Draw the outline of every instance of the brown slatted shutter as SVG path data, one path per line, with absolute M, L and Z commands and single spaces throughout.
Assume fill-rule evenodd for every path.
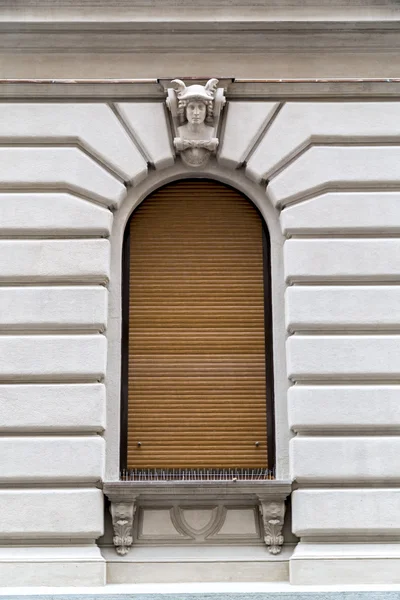
M 155 192 L 139 206 L 130 220 L 129 265 L 129 302 L 127 464 L 129 468 L 267 468 L 267 430 L 262 220 L 253 205 L 233 189 L 214 182 L 198 180 L 171 184 Z

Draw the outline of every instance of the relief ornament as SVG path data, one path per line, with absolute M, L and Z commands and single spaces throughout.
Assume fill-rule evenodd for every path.
M 212 78 L 204 85 L 194 84 L 187 87 L 184 82 L 178 79 L 171 81 L 171 86 L 168 90 L 167 106 L 171 112 L 174 130 L 174 145 L 176 152 L 180 154 L 183 162 L 190 167 L 202 167 L 206 165 L 211 154 L 215 154 L 219 141 L 217 135 L 220 113 L 225 103 L 223 89 L 218 87 L 218 79 Z
M 134 517 L 136 510 L 136 504 L 133 502 L 111 502 L 110 509 L 114 533 L 113 542 L 116 549 L 117 553 L 123 556 L 127 554 L 133 543 L 132 530 Z

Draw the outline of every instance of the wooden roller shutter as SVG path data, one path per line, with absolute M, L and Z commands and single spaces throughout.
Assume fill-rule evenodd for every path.
M 131 217 L 128 246 L 129 292 L 127 388 L 127 468 L 254 468 L 268 468 L 267 447 L 266 372 L 264 306 L 263 226 L 259 214 L 250 202 L 233 189 L 214 182 L 199 180 L 171 184 L 155 192 L 142 203 Z

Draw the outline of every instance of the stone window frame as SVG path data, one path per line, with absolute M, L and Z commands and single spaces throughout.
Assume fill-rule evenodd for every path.
M 195 170 L 179 163 L 160 172 L 154 171 L 141 183 L 136 187 L 131 189 L 119 210 L 115 212 L 111 238 L 111 275 L 109 287 L 109 302 L 107 335 L 108 347 L 108 359 L 106 380 L 107 398 L 106 461 L 105 482 L 119 481 L 120 441 L 121 373 L 121 347 L 122 313 L 121 291 L 122 285 L 122 257 L 123 241 L 126 225 L 134 209 L 155 190 L 169 183 L 183 179 L 203 178 L 212 179 L 230 186 L 243 194 L 255 205 L 266 224 L 270 236 L 271 250 L 272 343 L 274 355 L 273 364 L 274 380 L 275 416 L 276 480 L 287 481 L 289 477 L 289 442 L 292 435 L 288 424 L 287 407 L 287 392 L 289 385 L 286 373 L 286 359 L 285 344 L 287 336 L 285 325 L 284 300 L 285 284 L 283 265 L 283 245 L 284 241 L 279 222 L 279 212 L 272 205 L 266 193 L 265 188 L 248 180 L 242 172 L 230 171 L 212 163 L 201 170 Z
M 256 205 L 236 188 L 215 179 L 184 178 L 183 181 L 214 181 L 217 185 L 226 186 L 239 194 L 245 202 L 250 202 L 261 220 L 262 230 L 263 269 L 264 327 L 265 349 L 264 353 L 266 369 L 265 374 L 266 389 L 265 393 L 266 411 L 266 444 L 268 460 L 268 471 L 274 473 L 276 460 L 275 435 L 275 410 L 273 366 L 272 313 L 271 284 L 271 243 L 268 228 L 265 220 Z M 122 259 L 122 275 L 121 286 L 122 308 L 121 355 L 121 401 L 120 412 L 121 416 L 120 429 L 120 472 L 127 469 L 128 419 L 129 396 L 128 363 L 128 346 L 130 301 L 128 288 L 124 282 L 129 278 L 130 266 L 129 244 L 130 237 L 130 224 L 138 205 L 131 213 L 126 225 L 123 242 Z M 180 179 L 155 189 L 155 193 L 171 184 L 180 183 Z

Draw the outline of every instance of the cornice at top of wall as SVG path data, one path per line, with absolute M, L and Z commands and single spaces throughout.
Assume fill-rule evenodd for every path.
M 271 22 L 350 21 L 397 21 L 400 16 L 400 6 L 398 0 L 234 0 L 29 0 L 0 0 L 1 10 L 0 21 L 30 24 L 41 21 L 50 24 L 67 22 L 104 23 L 120 22 L 124 23 L 142 21 L 197 21 L 202 20 L 206 22 L 251 20 Z
M 94 21 L 90 22 L 76 21 L 38 21 L 22 22 L 0 21 L 0 52 L 7 53 L 89 53 L 93 54 L 194 53 L 202 54 L 231 53 L 251 54 L 269 52 L 289 54 L 327 51 L 341 53 L 345 52 L 364 53 L 391 52 L 398 53 L 400 49 L 400 13 L 398 20 L 374 21 L 306 21 L 235 20 L 217 19 L 213 21 L 184 19 L 170 20 L 164 19 L 120 22 Z
M 211 73 L 206 77 L 189 77 L 178 73 L 179 78 L 188 83 L 194 79 L 203 83 L 212 76 L 218 76 L 220 86 L 224 88 L 227 99 L 232 101 L 239 100 L 295 100 L 358 100 L 363 99 L 367 101 L 378 99 L 397 100 L 400 96 L 400 78 L 353 78 L 287 79 L 238 79 L 231 77 L 222 76 L 217 73 Z M 175 74 L 165 79 L 0 79 L 0 102 L 16 101 L 97 102 L 112 101 L 165 101 L 167 89 L 171 80 L 178 76 Z
M 186 72 L 186 65 L 198 63 L 200 72 L 209 71 L 210 61 L 221 66 L 217 74 L 237 76 L 278 76 L 282 73 L 296 76 L 345 75 L 397 76 L 395 65 L 400 54 L 400 0 L 28 0 L 0 0 L 0 62 L 2 76 L 82 76 L 118 75 L 123 76 L 169 75 L 169 70 Z M 246 64 L 252 65 L 252 57 L 255 65 L 248 71 Z M 241 67 L 236 68 L 239 54 Z
M 232 53 L 237 52 L 254 53 L 258 51 L 289 52 L 306 52 L 323 50 L 361 52 L 400 51 L 400 3 L 396 0 L 303 0 L 184 0 L 32 0 L 0 0 L 0 52 L 27 53 L 69 52 L 96 53 L 179 53 L 186 52 L 209 53 L 219 52 Z

